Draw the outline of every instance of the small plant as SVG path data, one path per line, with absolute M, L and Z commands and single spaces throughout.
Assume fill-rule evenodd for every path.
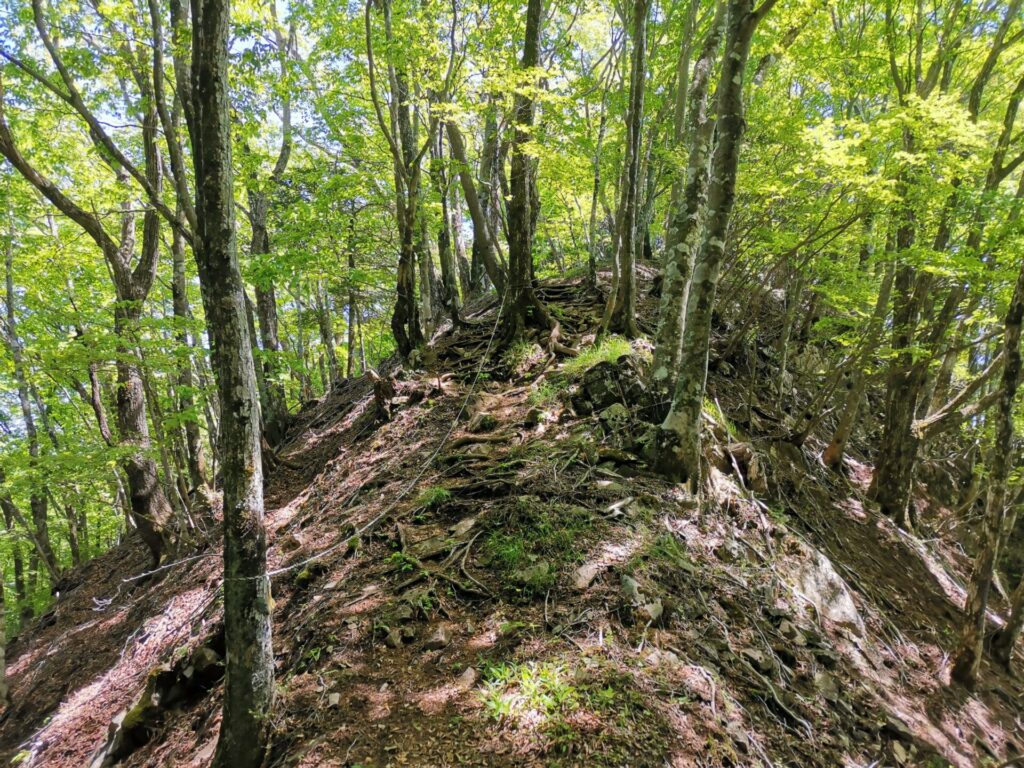
M 414 558 L 401 551 L 396 551 L 387 558 L 388 562 L 397 570 L 404 573 L 413 571 L 419 566 L 419 562 Z
M 649 554 L 651 558 L 665 563 L 675 568 L 688 571 L 694 570 L 694 564 L 685 548 L 675 536 L 666 533 L 657 537 L 650 547 Z
M 564 383 L 561 387 L 557 383 L 550 380 L 544 380 L 530 391 L 528 401 L 531 406 L 542 407 L 556 403 L 559 400 L 560 394 L 565 388 Z
M 451 492 L 445 488 L 440 486 L 431 486 L 421 491 L 416 499 L 416 506 L 427 509 L 436 509 L 451 499 Z
M 490 716 L 497 720 L 524 715 L 529 712 L 536 712 L 546 717 L 559 719 L 578 708 L 581 698 L 579 690 L 571 681 L 571 676 L 562 664 L 529 662 L 525 664 L 512 664 L 502 663 L 485 668 L 482 701 Z

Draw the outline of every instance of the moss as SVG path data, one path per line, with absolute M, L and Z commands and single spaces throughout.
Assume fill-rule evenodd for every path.
M 572 379 L 581 377 L 586 370 L 601 362 L 614 362 L 624 355 L 632 354 L 633 350 L 628 340 L 619 336 L 608 336 L 598 343 L 585 348 L 575 357 L 563 364 L 563 371 Z
M 594 525 L 592 513 L 582 506 L 546 503 L 534 496 L 521 496 L 516 498 L 511 509 L 498 520 L 484 542 L 483 553 L 489 564 L 508 579 L 518 573 L 522 591 L 527 594 L 535 594 L 553 586 L 557 577 L 555 568 L 540 569 L 540 563 L 573 563 L 583 560 L 584 545 Z

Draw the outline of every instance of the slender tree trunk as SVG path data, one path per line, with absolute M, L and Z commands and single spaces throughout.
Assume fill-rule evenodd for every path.
M 340 381 L 340 372 L 335 345 L 333 322 L 330 304 L 330 298 L 327 291 L 318 286 L 317 291 L 317 317 L 321 340 L 327 360 L 329 376 L 329 384 L 332 388 Z
M 456 258 L 453 252 L 453 222 L 449 205 L 449 178 L 443 167 L 443 136 L 439 130 L 431 147 L 431 159 L 430 172 L 441 203 L 441 222 L 437 233 L 438 258 L 441 269 L 441 302 L 455 326 L 461 324 Z
M 5 583 L 3 570 L 0 567 L 0 706 L 6 706 L 8 703 L 8 685 L 6 677 L 6 636 L 7 616 L 5 596 Z
M 597 253 L 598 249 L 597 216 L 601 185 L 601 161 L 603 145 L 607 122 L 607 99 L 608 91 L 606 87 L 602 93 L 601 114 L 599 122 L 597 139 L 593 161 L 594 168 L 591 200 L 588 229 L 588 278 L 591 289 L 596 290 L 597 286 Z
M 523 147 L 531 139 L 531 130 L 534 123 L 534 99 L 526 92 L 521 91 L 515 95 L 513 114 L 514 136 L 511 149 L 510 198 L 508 205 L 509 233 L 509 275 L 504 314 L 505 340 L 509 342 L 520 339 L 528 324 L 552 329 L 553 321 L 534 291 L 532 246 L 534 237 L 532 195 L 535 189 L 532 179 L 533 163 Z M 542 0 L 528 0 L 524 51 L 519 69 L 528 72 L 538 67 L 542 17 Z
M 686 311 L 680 373 L 670 409 L 658 432 L 656 466 L 660 472 L 677 481 L 688 480 L 695 491 L 699 487 L 701 446 L 701 417 L 706 385 L 712 313 L 735 193 L 736 175 L 744 126 L 742 92 L 744 73 L 753 34 L 758 24 L 773 4 L 773 0 L 765 0 L 756 13 L 752 8 L 752 0 L 730 0 L 727 37 L 717 97 L 718 139 L 712 163 L 711 181 L 708 191 L 708 219 L 700 256 L 695 267 Z
M 261 286 L 257 284 L 254 288 L 259 329 L 263 352 L 263 376 L 265 384 L 266 412 L 263 417 L 265 433 L 269 442 L 274 445 L 279 442 L 287 431 L 289 420 L 285 390 L 282 380 L 281 354 L 284 350 L 280 339 L 279 322 L 277 308 L 276 291 L 272 282 Z M 251 254 L 255 257 L 269 252 L 269 246 L 263 236 L 258 236 L 254 227 Z
M 193 490 L 206 489 L 206 465 L 202 437 L 195 408 L 195 402 L 192 363 L 194 342 L 187 328 L 192 318 L 188 298 L 185 265 L 185 243 L 179 231 L 172 230 L 172 302 L 174 316 L 178 324 L 177 341 L 188 353 L 179 365 L 176 390 L 180 413 L 184 414 L 185 451 L 190 484 Z
M 223 719 L 214 764 L 226 768 L 257 768 L 263 761 L 274 691 L 270 584 L 266 572 L 266 537 L 264 524 L 260 405 L 234 230 L 228 67 L 229 0 L 193 0 L 192 86 L 195 110 L 192 140 L 197 190 L 197 227 L 195 248 L 221 406 L 220 443 L 224 499 L 224 612 L 226 659 Z
M 841 466 L 848 441 L 868 383 L 867 364 L 876 349 L 884 327 L 895 273 L 895 265 L 891 260 L 887 266 L 866 335 L 862 342 L 862 347 L 850 376 L 846 382 L 847 392 L 842 413 L 831 440 L 824 452 L 822 459 L 824 464 L 832 469 L 836 469 Z
M 952 680 L 972 690 L 976 684 L 982 657 L 988 599 L 1005 516 L 1008 478 L 1013 464 L 1014 402 L 1020 380 L 1021 362 L 1021 330 L 1024 319 L 1024 264 L 1022 264 L 1004 322 L 1004 360 L 999 390 L 995 429 L 996 433 L 989 460 L 990 470 L 983 528 L 979 549 L 974 562 L 965 606 L 966 618 L 951 675 Z M 1018 586 L 1010 621 L 993 645 L 996 655 L 1008 663 L 1016 637 L 1020 630 L 1022 590 Z
M 494 237 L 484 204 L 479 195 L 470 172 L 466 157 L 465 143 L 460 131 L 453 121 L 449 120 L 446 124 L 450 152 L 457 165 L 457 172 L 473 225 L 473 255 L 474 263 L 479 262 L 499 293 L 504 291 L 506 277 L 498 262 Z
M 649 8 L 647 0 L 633 0 L 633 42 L 629 94 L 629 104 L 626 118 L 627 132 L 625 183 L 619 216 L 620 230 L 617 254 L 617 280 L 609 297 L 603 324 L 604 329 L 621 333 L 631 339 L 640 335 L 636 322 L 636 238 L 638 230 L 638 218 L 644 100 L 646 72 L 647 19 Z
M 471 266 L 466 254 L 462 231 L 463 221 L 460 199 L 455 185 L 449 179 L 448 188 L 448 205 L 450 222 L 449 226 L 451 234 L 454 257 L 458 273 L 459 284 L 463 300 L 471 295 Z
M 13 276 L 13 246 L 14 238 L 12 213 L 11 227 L 5 251 L 6 307 L 6 330 L 7 344 L 12 360 L 17 390 L 29 452 L 30 461 L 34 480 L 29 500 L 32 521 L 39 544 L 39 554 L 44 560 L 49 574 L 60 572 L 51 544 L 48 523 L 47 489 L 42 480 L 40 461 L 40 444 L 31 402 L 28 379 L 26 374 L 23 351 L 23 343 L 18 333 Z
M 652 370 L 653 385 L 659 393 L 666 396 L 673 392 L 678 376 L 684 326 L 694 262 L 699 244 L 700 230 L 706 204 L 708 176 L 708 166 L 715 126 L 714 118 L 708 113 L 708 93 L 727 19 L 725 0 L 718 0 L 714 17 L 695 66 L 689 90 L 690 106 L 688 111 L 689 133 L 692 139 L 684 184 L 678 184 L 678 196 L 674 192 L 666 241 L 665 265 Z
M 150 454 L 152 446 L 147 418 L 144 386 L 139 365 L 134 356 L 134 346 L 126 341 L 131 329 L 136 328 L 139 321 L 138 308 L 126 303 L 127 299 L 122 298 L 115 310 L 115 330 L 118 340 L 116 413 L 121 442 L 131 446 L 133 452 L 126 461 L 124 467 L 127 477 L 134 523 L 151 552 L 155 563 L 159 563 L 174 545 L 173 528 L 174 512 L 161 485 L 156 464 Z
M 346 245 L 349 274 L 348 309 L 348 330 L 346 372 L 347 378 L 352 378 L 354 374 L 354 365 L 356 353 L 356 336 L 358 320 L 357 294 L 352 277 L 355 267 L 355 214 L 351 211 L 349 225 L 349 240 Z M 362 367 L 359 372 L 365 372 Z

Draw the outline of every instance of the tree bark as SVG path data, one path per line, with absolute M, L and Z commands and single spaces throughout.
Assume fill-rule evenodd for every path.
M 177 340 L 188 354 L 180 363 L 176 383 L 177 400 L 180 412 L 189 415 L 184 421 L 185 449 L 190 484 L 193 490 L 201 490 L 207 488 L 205 453 L 195 405 L 192 360 L 194 340 L 187 329 L 192 317 L 188 299 L 185 266 L 185 244 L 179 233 L 175 230 L 172 234 L 172 300 L 173 312 L 178 325 Z
M 658 431 L 655 467 L 666 476 L 677 481 L 689 481 L 695 491 L 699 485 L 700 475 L 701 416 L 706 384 L 713 307 L 731 212 L 734 203 L 736 175 L 744 127 L 742 92 L 744 73 L 753 34 L 758 24 L 774 4 L 774 0 L 767 0 L 755 11 L 751 0 L 730 0 L 726 43 L 717 96 L 718 138 L 712 163 L 711 181 L 708 190 L 708 217 L 700 256 L 695 267 L 686 311 L 679 377 L 669 412 Z
M 237 768 L 254 768 L 263 762 L 274 689 L 270 584 L 266 572 L 266 536 L 264 523 L 260 406 L 235 235 L 232 182 L 228 64 L 229 0 L 193 0 L 192 87 L 195 111 L 192 140 L 197 192 L 197 228 L 195 249 L 221 407 L 220 442 L 224 500 L 224 613 L 226 657 L 223 720 L 214 765 Z
M 467 162 L 465 144 L 460 131 L 452 120 L 448 120 L 445 125 L 451 154 L 457 165 L 457 171 L 473 226 L 473 258 L 481 263 L 485 272 L 500 295 L 505 289 L 506 276 L 498 263 L 494 237 L 485 207 L 478 193 Z
M 847 383 L 847 394 L 839 421 L 829 444 L 824 451 L 822 459 L 824 464 L 834 470 L 842 465 L 846 447 L 869 380 L 866 369 L 871 356 L 875 352 L 884 327 L 895 273 L 894 262 L 889 262 L 879 292 L 874 310 L 857 359 Z
M 509 271 L 507 293 L 504 306 L 505 341 L 509 343 L 520 339 L 529 324 L 552 329 L 553 321 L 534 291 L 532 246 L 534 237 L 532 196 L 535 190 L 532 180 L 533 162 L 524 149 L 531 137 L 534 121 L 534 100 L 527 92 L 521 91 L 515 95 L 513 114 L 514 134 L 511 148 L 510 197 L 508 205 L 509 235 Z M 520 65 L 522 71 L 528 73 L 538 66 L 542 17 L 542 0 L 528 0 L 524 50 Z
M 636 237 L 638 229 L 638 216 L 644 100 L 646 77 L 647 20 L 649 9 L 647 0 L 634 0 L 633 9 L 632 50 L 628 108 L 626 117 L 627 131 L 624 191 L 621 200 L 621 208 L 618 218 L 620 225 L 617 254 L 617 279 L 606 305 L 603 329 L 621 333 L 628 338 L 635 338 L 640 335 L 636 322 Z
M 706 205 L 708 166 L 716 120 L 708 113 L 708 93 L 727 19 L 725 0 L 718 0 L 714 16 L 695 65 L 689 91 L 690 105 L 688 110 L 689 132 L 692 139 L 684 184 L 674 187 L 670 218 L 666 241 L 665 264 L 652 370 L 652 382 L 657 391 L 666 396 L 673 392 L 678 378 L 684 325 L 694 261 L 699 243 L 700 227 Z
M 331 310 L 330 297 L 326 289 L 319 285 L 316 290 L 317 304 L 317 318 L 321 341 L 327 359 L 330 387 L 334 387 L 340 380 L 340 372 L 335 343 L 333 324 L 333 316 Z

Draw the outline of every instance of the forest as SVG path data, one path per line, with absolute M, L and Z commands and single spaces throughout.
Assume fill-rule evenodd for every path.
M 1020 396 L 1024 280 L 1024 1 L 1008 0 L 0 0 L 0 617 L 0 760 L 22 766 L 958 766 L 1024 766 L 1024 681 L 1019 668 L 1024 622 L 1024 411 Z

